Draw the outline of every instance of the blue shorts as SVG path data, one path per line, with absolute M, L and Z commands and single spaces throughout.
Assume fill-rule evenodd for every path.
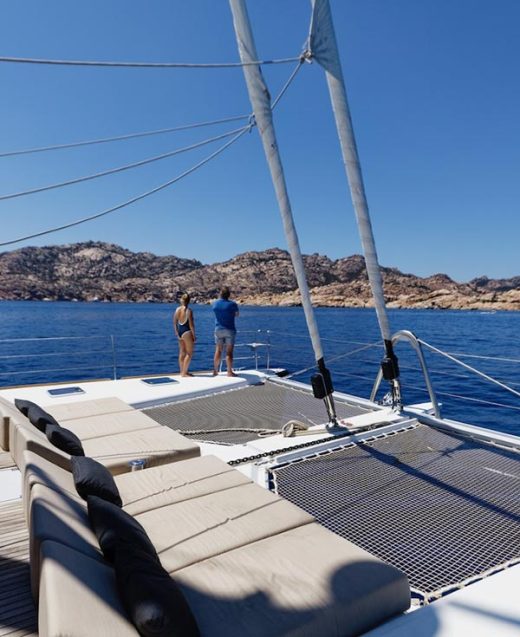
M 219 328 L 215 330 L 215 343 L 222 346 L 225 345 L 234 345 L 236 335 L 236 331 L 228 329 L 223 328 Z

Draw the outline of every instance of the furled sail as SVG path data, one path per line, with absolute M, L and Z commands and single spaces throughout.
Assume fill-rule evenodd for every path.
M 391 335 L 384 297 L 383 285 L 360 164 L 350 114 L 330 7 L 329 0 L 310 0 L 313 8 L 309 40 L 312 57 L 324 68 L 332 104 L 345 167 L 365 258 L 366 266 L 378 320 L 385 347 L 385 357 L 382 362 L 383 377 L 391 383 L 394 406 L 400 406 L 400 391 L 398 362 L 393 350 Z

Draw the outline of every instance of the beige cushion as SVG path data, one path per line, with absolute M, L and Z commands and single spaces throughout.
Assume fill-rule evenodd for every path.
M 115 476 L 115 480 L 121 496 L 125 510 L 133 516 L 165 505 L 216 492 L 242 484 L 250 484 L 251 480 L 240 472 L 214 456 L 204 456 L 150 468 L 140 471 Z
M 274 637 L 291 635 L 291 637 L 347 637 L 361 634 L 409 607 L 410 593 L 406 575 L 315 523 L 311 523 L 248 545 L 201 562 L 175 573 L 175 579 L 180 585 L 199 626 L 202 636 L 225 635 L 229 637 Z
M 32 427 L 31 423 L 29 421 L 15 406 L 15 405 L 0 395 L 0 419 L 2 430 L 2 438 L 1 443 L 4 450 L 8 450 L 12 449 L 12 445 L 11 441 L 12 437 L 12 429 L 15 427 L 16 423 L 22 423 Z
M 123 401 L 115 397 L 109 397 L 90 400 L 77 401 L 65 403 L 55 403 L 44 405 L 43 408 L 54 417 L 57 421 L 61 423 L 72 419 L 83 418 L 105 414 L 131 411 L 135 409 Z
M 47 540 L 41 547 L 41 589 L 39 603 L 38 632 L 40 637 L 138 637 L 138 633 L 127 617 L 117 593 L 114 572 L 110 566 L 90 558 L 69 548 Z
M 70 419 L 63 422 L 63 426 L 75 433 L 82 441 L 94 438 L 133 431 L 162 427 L 159 423 L 140 411 L 134 410 L 115 413 L 96 415 L 74 419 Z
M 95 559 L 103 559 L 96 536 L 91 528 L 87 513 L 85 502 L 76 495 L 61 493 L 40 484 L 35 484 L 30 493 L 30 546 L 31 586 L 35 600 L 37 600 L 40 574 L 40 546 L 46 540 L 52 540 L 73 548 Z
M 166 465 L 162 465 L 131 473 L 115 476 L 115 481 L 120 493 L 125 510 L 133 516 L 162 506 L 219 491 L 243 484 L 251 484 L 251 479 L 214 456 L 204 456 Z M 23 455 L 23 489 L 27 520 L 29 520 L 29 495 L 34 484 L 42 484 L 56 490 L 77 495 L 71 473 L 57 466 L 35 453 L 26 451 Z
M 170 573 L 194 563 L 301 525 L 313 522 L 312 516 L 285 500 L 254 484 L 244 484 L 236 487 L 152 510 L 136 517 L 146 530 L 159 555 L 163 567 Z
M 145 458 L 147 467 L 158 465 L 198 456 L 200 455 L 200 449 L 197 445 L 178 433 L 166 427 L 161 427 L 108 436 L 83 441 L 83 446 L 86 455 L 94 458 L 106 466 L 114 475 L 129 471 L 129 462 L 134 459 Z
M 23 468 L 23 451 L 31 451 L 42 456 L 51 462 L 65 469 L 70 471 L 70 456 L 51 444 L 47 439 L 45 435 L 35 427 L 26 419 L 17 423 L 11 417 L 10 422 L 10 450 L 14 460 L 19 468 Z
M 31 490 L 35 484 L 41 484 L 59 492 L 65 492 L 77 497 L 77 494 L 74 483 L 72 473 L 56 465 L 45 458 L 31 451 L 26 451 L 22 454 L 23 462 L 20 468 L 22 475 L 22 496 L 26 520 L 29 525 L 30 518 L 30 496 Z

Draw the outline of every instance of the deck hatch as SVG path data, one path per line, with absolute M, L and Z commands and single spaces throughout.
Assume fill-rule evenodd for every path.
M 520 454 L 444 433 L 424 425 L 418 425 L 410 429 L 283 466 L 271 471 L 276 491 L 317 518 L 324 526 L 399 568 L 408 575 L 411 587 L 419 592 L 427 601 L 465 582 L 520 559 Z
M 242 444 L 258 438 L 258 430 L 278 430 L 288 421 L 292 419 L 301 420 L 310 424 L 323 424 L 327 418 L 324 403 L 314 398 L 310 392 L 268 382 L 260 385 L 255 385 L 189 400 L 142 410 L 148 415 L 160 423 L 196 439 L 227 444 Z M 336 400 L 338 418 L 346 418 L 365 413 L 368 411 Z M 191 431 L 202 432 L 194 434 L 185 434 Z

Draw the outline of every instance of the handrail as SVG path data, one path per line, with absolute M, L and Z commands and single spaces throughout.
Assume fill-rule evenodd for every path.
M 115 381 L 119 376 L 119 370 L 140 365 L 141 363 L 121 360 L 121 354 L 140 351 L 150 351 L 150 348 L 139 348 L 117 347 L 126 337 L 135 339 L 135 335 L 118 335 L 108 334 L 101 336 L 73 336 L 16 338 L 0 339 L 0 343 L 8 346 L 17 343 L 41 343 L 47 345 L 54 342 L 63 342 L 104 341 L 107 345 L 102 349 L 98 346 L 92 351 L 87 351 L 85 346 L 78 350 L 37 352 L 26 354 L 10 354 L 0 355 L 0 360 L 4 365 L 0 372 L 0 378 L 13 377 L 36 374 L 63 372 L 70 372 L 82 370 L 111 370 L 111 376 Z M 270 368 L 270 350 L 271 346 L 269 332 L 264 330 L 250 331 L 239 331 L 240 335 L 251 334 L 257 335 L 256 342 L 237 343 L 236 348 L 247 348 L 251 349 L 251 355 L 238 356 L 235 360 L 254 360 L 255 369 L 259 369 L 260 350 L 265 349 L 266 369 Z M 24 366 L 31 360 L 50 359 L 59 359 L 56 364 L 63 363 L 58 367 L 39 367 L 28 369 L 14 369 L 10 371 L 4 371 L 9 360 L 17 360 Z M 77 365 L 67 366 L 66 362 L 72 363 L 72 358 L 77 364 L 82 356 L 95 356 L 96 360 L 90 365 Z M 173 341 L 160 348 L 164 352 L 169 352 L 176 349 Z M 265 339 L 260 343 L 261 334 L 265 334 Z M 102 360 L 106 360 L 105 364 L 99 364 Z M 209 338 L 206 343 L 212 342 Z
M 419 360 L 427 388 L 433 407 L 435 416 L 441 419 L 440 408 L 433 388 L 420 342 L 412 332 L 408 330 L 402 330 L 395 333 L 391 339 L 393 345 L 397 344 L 400 340 L 407 340 L 416 352 Z M 377 393 L 382 379 L 382 370 L 380 367 L 370 397 L 371 401 L 375 402 Z

